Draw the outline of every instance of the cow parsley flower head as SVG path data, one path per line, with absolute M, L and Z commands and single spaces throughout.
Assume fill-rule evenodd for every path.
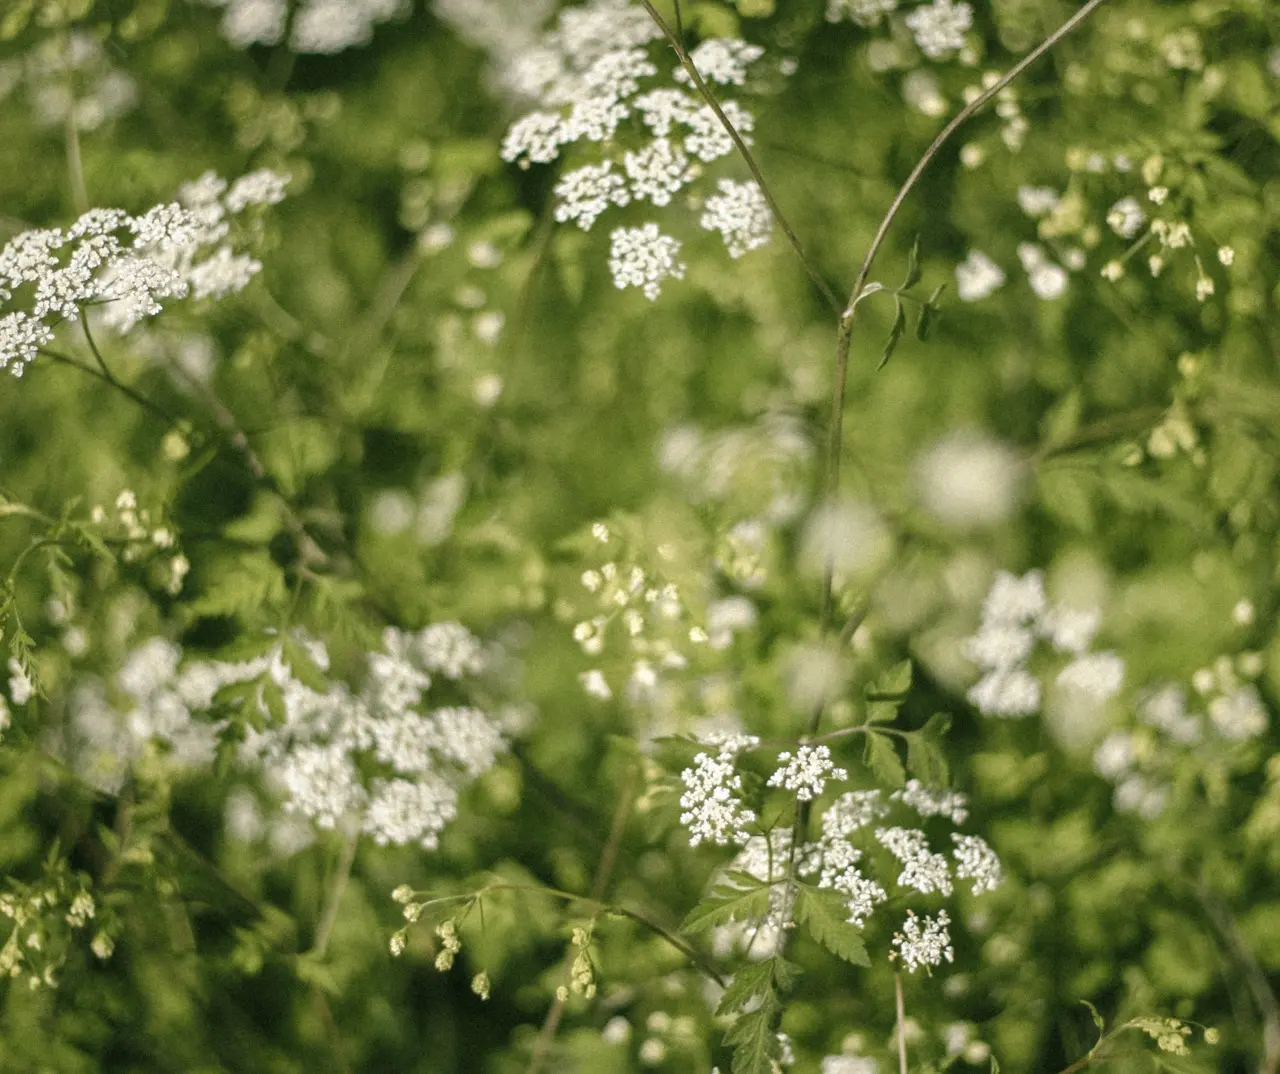
M 1135 198 L 1130 196 L 1117 201 L 1109 211 L 1106 218 L 1109 227 L 1122 238 L 1131 239 L 1136 235 L 1146 221 L 1146 215 Z
M 896 880 L 900 887 L 910 888 L 923 894 L 937 893 L 949 897 L 952 892 L 952 882 L 949 868 L 945 856 L 930 851 L 924 831 L 899 827 L 876 829 L 875 838 L 898 859 L 903 868 Z
M 663 282 L 668 279 L 683 279 L 687 266 L 677 258 L 681 245 L 676 239 L 661 234 L 657 224 L 650 222 L 638 228 L 617 228 L 611 234 L 611 247 L 609 265 L 617 288 L 640 287 L 650 302 L 657 299 Z
M 930 4 L 919 7 L 906 17 L 905 23 L 915 39 L 917 45 L 926 56 L 933 60 L 944 59 L 964 46 L 964 34 L 972 27 L 972 9 L 968 3 L 949 0 L 935 0 Z
M 289 26 L 288 45 L 291 51 L 302 54 L 329 55 L 371 43 L 376 25 L 408 11 L 408 0 L 300 0 L 294 5 L 290 21 L 290 7 L 285 0 L 203 0 L 207 5 L 224 9 L 221 27 L 222 35 L 233 47 L 243 49 L 255 45 L 273 46 L 282 43 Z
M 689 829 L 691 847 L 706 841 L 716 845 L 745 844 L 750 837 L 749 827 L 757 820 L 755 813 L 743 805 L 740 797 L 742 782 L 735 766 L 735 750 L 722 748 L 715 756 L 704 752 L 695 756 L 693 766 L 684 770 L 680 775 L 686 789 L 680 799 L 681 813 L 679 821 Z
M 764 55 L 764 48 L 736 39 L 713 38 L 702 41 L 690 54 L 690 59 L 704 80 L 724 85 L 743 86 L 749 66 Z M 675 69 L 674 76 L 677 81 L 692 86 L 692 78 L 682 66 Z
M 944 524 L 958 528 L 966 528 L 997 523 L 1008 517 L 1017 505 L 1024 468 L 1014 451 L 1001 442 L 977 433 L 961 431 L 944 437 L 922 456 L 916 467 L 920 498 L 925 508 Z
M 950 920 L 945 910 L 940 910 L 935 917 L 918 919 L 913 911 L 909 910 L 901 932 L 895 933 L 892 942 L 895 952 L 890 958 L 900 958 L 909 973 L 923 967 L 927 970 L 941 965 L 944 959 L 949 963 L 954 961 L 954 952 L 948 927 Z
M 795 791 L 799 801 L 809 801 L 821 796 L 827 780 L 846 781 L 848 777 L 847 770 L 833 765 L 829 747 L 824 745 L 814 746 L 801 745 L 795 752 L 785 751 L 778 755 L 779 766 L 769 779 L 767 785 Z
M 587 165 L 564 174 L 554 190 L 558 201 L 555 211 L 556 220 L 562 222 L 574 222 L 584 231 L 589 230 L 595 221 L 611 204 L 622 206 L 631 202 L 631 194 L 625 178 L 613 171 L 613 161 L 606 161 L 599 165 Z
M 957 863 L 956 877 L 973 880 L 972 894 L 978 895 L 985 891 L 994 891 L 1003 882 L 1003 872 L 998 857 L 989 845 L 979 836 L 956 833 L 952 833 L 952 841 L 956 844 L 952 854 Z
M 768 244 L 772 236 L 772 215 L 760 187 L 755 181 L 739 182 L 729 179 L 720 179 L 717 184 L 719 193 L 707 200 L 699 224 L 704 230 L 720 232 L 731 258 L 737 259 L 749 251 Z
M 890 795 L 891 800 L 903 803 L 912 809 L 922 817 L 944 816 L 954 824 L 962 824 L 968 817 L 967 800 L 966 796 L 958 792 L 928 787 L 916 779 L 909 779 L 903 787 Z

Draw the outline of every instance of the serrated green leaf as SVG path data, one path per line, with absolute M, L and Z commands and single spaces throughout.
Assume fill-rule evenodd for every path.
M 895 721 L 901 706 L 901 701 L 875 701 L 867 703 L 867 711 L 866 724 L 887 724 Z
M 691 910 L 680 926 L 682 932 L 695 933 L 733 921 L 762 917 L 768 910 L 769 887 L 754 878 L 749 878 L 753 886 L 749 887 L 725 882 L 720 883 Z M 733 878 L 742 879 L 746 874 L 734 873 Z
M 866 744 L 864 754 L 864 763 L 880 783 L 899 788 L 905 783 L 906 773 L 890 737 L 871 731 L 866 736 Z
M 920 266 L 920 250 L 921 244 L 919 234 L 914 240 L 908 255 L 907 271 L 901 290 L 906 291 L 920 281 L 922 273 Z
M 726 1034 L 725 1042 L 735 1047 L 732 1062 L 732 1074 L 773 1074 L 773 1062 L 777 1049 L 777 1038 L 774 1024 L 779 1005 L 771 989 L 763 998 L 759 1007 L 747 1014 L 741 1015 Z
M 891 357 L 903 335 L 906 327 L 906 318 L 904 309 L 900 300 L 895 299 L 896 312 L 894 321 L 880 360 L 877 366 L 877 370 L 882 369 Z
M 716 1015 L 728 1015 L 745 1006 L 751 1001 L 772 991 L 773 987 L 773 959 L 767 959 L 757 963 L 749 963 L 737 971 L 723 994 L 716 1009 Z
M 929 739 L 922 730 L 907 735 L 907 766 L 911 774 L 929 786 L 936 787 L 945 786 L 950 778 L 947 762 L 936 740 Z
M 795 907 L 796 919 L 807 927 L 814 940 L 830 952 L 855 965 L 871 966 L 860 929 L 847 921 L 847 909 L 842 899 L 836 894 L 802 886 L 798 891 Z
M 912 680 L 912 661 L 908 659 L 900 662 L 874 679 L 869 692 L 880 694 L 904 695 L 910 688 Z

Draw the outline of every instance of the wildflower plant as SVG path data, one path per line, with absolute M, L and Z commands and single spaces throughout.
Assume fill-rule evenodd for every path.
M 1280 832 L 1276 644 L 1275 124 L 1280 48 L 1267 4 L 1081 0 L 1056 13 L 1020 0 L 174 0 L 19 0 L 1 8 L 0 337 L 0 631 L 0 1029 L 6 1070 L 316 1068 L 865 1073 L 979 1067 L 1074 1071 L 1128 1061 L 1274 1071 L 1280 1060 L 1275 974 Z

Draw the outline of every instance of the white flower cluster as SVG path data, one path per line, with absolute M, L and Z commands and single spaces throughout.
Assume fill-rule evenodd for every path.
M 847 781 L 849 773 L 844 769 L 833 765 L 829 747 L 823 745 L 815 746 L 801 745 L 795 752 L 785 751 L 778 755 L 779 766 L 769 778 L 767 785 L 794 791 L 799 801 L 810 801 L 822 795 L 827 780 Z
M 521 167 L 554 162 L 568 145 L 600 145 L 604 158 L 564 173 L 555 189 L 555 219 L 589 230 L 607 209 L 642 202 L 663 208 L 701 175 L 701 167 L 733 153 L 734 143 L 715 113 L 695 92 L 683 66 L 660 70 L 648 47 L 662 35 L 643 9 L 620 0 L 592 0 L 584 6 L 562 10 L 555 28 L 526 53 L 507 81 L 538 106 L 511 125 L 501 147 L 502 158 Z M 683 277 L 684 267 L 677 257 L 681 244 L 650 223 L 613 230 L 609 264 L 618 288 L 639 287 L 651 301 L 656 298 L 665 279 Z M 770 218 L 755 183 L 720 185 L 720 194 L 708 199 L 701 227 L 721 233 L 734 258 L 769 241 Z M 702 41 L 690 55 L 703 79 L 722 86 L 744 86 L 749 67 L 763 55 L 762 48 L 739 40 L 714 38 Z M 750 142 L 755 117 L 734 100 L 720 102 L 725 115 L 745 142 Z M 672 84 L 651 84 L 661 77 Z
M 739 182 L 729 179 L 720 179 L 716 185 L 720 193 L 707 199 L 699 224 L 705 230 L 714 230 L 720 232 L 730 257 L 736 259 L 748 252 L 767 244 L 772 238 L 772 216 L 762 191 L 755 181 Z
M 884 848 L 896 862 L 895 884 L 906 892 L 946 898 L 953 894 L 953 867 L 945 855 L 932 852 L 925 833 L 915 828 L 878 825 L 897 805 L 909 807 L 924 817 L 944 817 L 957 824 L 968 816 L 964 795 L 926 787 L 914 781 L 887 798 L 878 790 L 849 791 L 831 803 L 821 815 L 821 837 L 796 849 L 794 857 L 797 874 L 842 897 L 850 923 L 862 929 L 877 907 L 890 900 L 886 887 L 866 871 L 872 849 Z M 790 830 L 776 829 L 768 834 L 733 840 L 742 844 L 742 850 L 725 871 L 745 873 L 770 886 L 768 911 L 762 918 L 741 922 L 720 931 L 720 947 L 745 943 L 751 952 L 763 933 L 767 950 L 780 930 L 791 927 L 791 885 L 784 883 L 793 856 Z M 895 957 L 903 957 L 908 969 L 939 965 L 950 946 L 945 910 L 922 927 L 910 910 L 901 935 L 894 937 Z M 979 837 L 952 831 L 954 878 L 971 881 L 973 896 L 994 890 L 1003 882 L 1003 872 L 995 851 Z M 738 789 L 732 772 L 733 752 L 725 753 L 726 770 L 717 774 L 717 786 Z M 756 745 L 750 738 L 737 740 L 744 749 Z
M 922 455 L 916 466 L 917 484 L 921 501 L 926 510 L 945 525 L 957 528 L 967 528 L 997 523 L 1007 518 L 1017 506 L 1022 480 L 1026 473 L 1026 466 L 1011 447 L 982 433 L 962 430 L 944 436 Z
M 693 767 L 684 769 L 680 776 L 686 790 L 680 799 L 681 810 L 680 822 L 689 829 L 691 847 L 704 841 L 722 846 L 747 843 L 750 838 L 748 827 L 758 819 L 753 811 L 744 807 L 741 800 L 742 780 L 735 767 L 736 754 L 759 743 L 753 736 L 721 736 L 715 756 L 704 751 L 695 756 Z
M 1023 242 L 1018 245 L 1017 254 L 1034 292 L 1042 300 L 1050 301 L 1059 298 L 1065 293 L 1068 283 L 1068 273 L 1063 267 L 1050 259 L 1043 247 L 1036 243 Z
M 136 217 L 117 209 L 92 209 L 67 228 L 38 229 L 20 233 L 0 250 L 0 302 L 8 304 L 20 293 L 30 294 L 30 306 L 0 316 L 0 367 L 19 377 L 41 348 L 53 342 L 55 326 L 89 308 L 101 305 L 103 322 L 122 333 L 161 311 L 160 298 L 219 298 L 243 288 L 262 266 L 247 255 L 234 253 L 227 241 L 233 217 L 251 206 L 280 202 L 288 177 L 264 169 L 241 177 L 231 186 L 211 172 L 180 190 L 178 202 L 159 205 Z
M 1006 277 L 1004 272 L 997 263 L 981 251 L 972 250 L 965 261 L 956 266 L 955 273 L 957 293 L 960 300 L 966 302 L 975 302 L 986 298 L 1005 283 Z
M 78 744 L 73 761 L 97 786 L 117 787 L 131 764 L 152 743 L 162 743 L 173 763 L 188 767 L 209 764 L 227 720 L 217 716 L 220 690 L 234 684 L 252 686 L 257 705 L 266 711 L 268 692 L 279 698 L 280 720 L 265 711 L 266 726 L 247 728 L 237 753 L 242 767 L 263 772 L 270 789 L 281 795 L 284 809 L 329 830 L 349 818 L 380 844 L 436 846 L 439 833 L 455 815 L 460 789 L 490 768 L 505 748 L 505 737 L 493 716 L 471 705 L 426 708 L 426 695 L 436 675 L 453 682 L 453 693 L 487 668 L 490 658 L 477 638 L 458 623 L 440 623 L 411 634 L 387 627 L 381 651 L 369 654 L 365 679 L 358 695 L 338 682 L 321 691 L 299 681 L 280 644 L 254 659 L 237 663 L 202 661 L 183 666 L 180 647 L 157 637 L 132 651 L 116 680 L 127 706 L 112 705 L 103 683 L 91 682 L 78 689 L 72 713 Z M 324 645 L 300 635 L 292 639 L 321 676 L 329 669 Z
M 762 517 L 738 532 L 744 543 L 757 548 L 764 543 L 766 525 L 787 523 L 795 519 L 807 504 L 808 468 L 815 449 L 802 423 L 791 414 L 768 413 L 755 423 L 712 431 L 689 425 L 672 427 L 665 432 L 658 450 L 658 463 L 662 471 L 679 479 L 692 502 L 722 503 L 732 500 L 763 499 L 758 506 Z
M 137 86 L 133 79 L 110 64 L 102 44 L 91 34 L 75 30 L 65 35 L 51 33 L 28 50 L 23 59 L 0 63 L 0 102 L 4 102 L 20 86 L 25 88 L 37 125 L 50 128 L 65 123 L 70 115 L 78 131 L 92 131 L 129 112 L 137 102 Z
M 1041 708 L 1041 682 L 1027 667 L 1039 639 L 1047 640 L 1053 649 L 1074 658 L 1058 673 L 1057 684 L 1100 704 L 1119 693 L 1124 675 L 1124 662 L 1115 652 L 1088 652 L 1101 617 L 1099 611 L 1047 605 L 1041 572 L 1032 571 L 1020 579 L 1000 570 L 985 601 L 979 631 L 965 642 L 965 655 L 985 671 L 981 679 L 968 691 L 968 698 L 985 716 L 1026 717 Z
M 886 14 L 896 10 L 898 0 L 827 0 L 826 20 L 833 23 L 849 20 L 863 27 L 871 27 L 877 25 Z
M 1270 728 L 1270 716 L 1261 695 L 1251 680 L 1261 673 L 1263 661 L 1257 652 L 1247 651 L 1234 658 L 1224 655 L 1192 676 L 1192 692 L 1200 701 L 1194 706 L 1185 687 L 1167 682 L 1143 692 L 1136 706 L 1137 726 L 1111 731 L 1095 750 L 1093 758 L 1094 771 L 1115 785 L 1114 803 L 1117 810 L 1151 818 L 1165 811 L 1175 765 L 1193 755 L 1201 765 L 1207 749 L 1216 753 L 1263 736 Z
M 919 7 L 907 16 L 905 22 L 922 52 L 931 60 L 946 59 L 964 46 L 964 34 L 972 27 L 972 8 L 968 3 L 951 0 L 935 0 L 931 4 Z
M 918 919 L 912 910 L 908 910 L 902 932 L 894 934 L 892 942 L 895 951 L 891 958 L 900 958 L 908 972 L 914 972 L 923 966 L 927 970 L 941 965 L 944 959 L 949 963 L 954 961 L 954 952 L 949 931 L 950 920 L 945 910 L 940 910 L 935 917 Z
M 233 47 L 243 49 L 256 45 L 273 46 L 284 42 L 288 30 L 288 47 L 294 52 L 304 54 L 332 54 L 371 43 L 376 25 L 407 13 L 410 6 L 408 0 L 301 0 L 293 6 L 292 17 L 288 0 L 200 0 L 209 6 L 222 9 L 221 34 Z

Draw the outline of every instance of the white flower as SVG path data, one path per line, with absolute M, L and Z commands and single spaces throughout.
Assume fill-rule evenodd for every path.
M 917 478 L 922 502 L 928 511 L 945 524 L 960 528 L 993 524 L 1009 516 L 1016 506 L 1024 467 L 1015 452 L 999 441 L 972 432 L 960 432 L 943 437 L 917 463 Z
M 579 674 L 578 678 L 586 694 L 599 700 L 607 701 L 611 699 L 613 694 L 603 673 L 598 669 L 591 669 Z
M 708 199 L 698 225 L 704 229 L 719 231 L 731 258 L 737 259 L 749 251 L 767 244 L 772 236 L 772 216 L 765 197 L 755 181 L 739 182 L 729 179 L 720 179 L 717 184 L 720 193 Z
M 486 661 L 482 644 L 469 630 L 454 621 L 431 625 L 418 633 L 415 640 L 417 656 L 427 670 L 437 672 L 450 679 L 458 679 L 466 675 L 477 675 L 485 669 Z
M 904 20 L 915 39 L 917 45 L 928 58 L 935 60 L 943 59 L 964 45 L 964 33 L 972 26 L 972 9 L 968 3 L 955 3 L 951 0 L 935 0 L 932 4 L 917 8 Z
M 1103 778 L 1114 781 L 1129 771 L 1134 762 L 1133 738 L 1128 732 L 1116 731 L 1108 735 L 1096 749 L 1092 759 L 1094 770 Z
M 725 85 L 744 85 L 747 67 L 764 54 L 764 48 L 736 39 L 713 38 L 702 41 L 690 54 L 690 59 L 704 80 Z M 692 78 L 682 66 L 675 69 L 674 76 L 677 81 L 691 86 Z
M 741 777 L 736 771 L 733 751 L 722 751 L 714 757 L 706 753 L 696 754 L 693 767 L 684 769 L 680 777 L 686 788 L 680 799 L 682 813 L 679 820 L 690 830 L 690 845 L 695 846 L 704 841 L 723 846 L 733 843 L 745 844 L 750 839 L 748 828 L 756 819 L 754 812 L 744 807 L 739 796 L 742 788 Z
M 863 27 L 870 27 L 879 23 L 883 15 L 896 9 L 897 0 L 827 0 L 826 21 L 834 23 L 848 19 Z M 827 1074 L 825 1067 L 823 1074 Z
M 962 793 L 927 787 L 916 779 L 909 779 L 903 788 L 892 793 L 890 798 L 910 807 L 922 817 L 945 816 L 953 823 L 961 824 L 968 818 L 967 799 Z
M 1043 616 L 1040 623 L 1041 634 L 1049 639 L 1054 649 L 1075 654 L 1083 654 L 1091 643 L 1100 623 L 1100 613 L 1098 609 L 1079 610 L 1060 605 L 1049 609 Z
M 877 790 L 847 792 L 828 806 L 822 817 L 823 841 L 845 839 L 887 814 L 890 808 L 881 800 L 881 792 Z
M 503 160 L 527 167 L 529 163 L 548 163 L 556 159 L 561 145 L 570 140 L 569 132 L 563 119 L 558 113 L 535 111 L 527 114 L 512 125 L 504 138 L 499 154 Z
M 794 791 L 799 801 L 809 801 L 821 795 L 827 779 L 846 781 L 849 775 L 845 769 L 833 766 L 828 746 L 820 745 L 815 747 L 803 745 L 794 754 L 787 750 L 778 755 L 779 766 L 768 780 L 768 786 L 779 787 Z
M 923 917 L 923 928 L 913 911 L 908 909 L 902 932 L 893 934 L 892 945 L 896 950 L 895 957 L 900 957 L 909 973 L 923 966 L 927 968 L 940 966 L 944 958 L 948 963 L 954 961 L 954 953 L 948 928 L 950 920 L 945 910 L 940 910 L 935 918 Z
M 611 160 L 597 166 L 588 165 L 564 174 L 556 185 L 555 194 L 558 201 L 555 211 L 556 220 L 562 222 L 574 221 L 584 231 L 589 230 L 593 223 L 611 204 L 622 206 L 630 202 L 631 196 L 625 179 L 612 171 L 613 165 Z
M 657 300 L 663 281 L 670 278 L 683 279 L 686 265 L 677 259 L 681 244 L 673 238 L 661 234 L 656 223 L 649 222 L 638 228 L 617 228 L 611 234 L 611 249 L 609 263 L 616 287 L 623 289 L 629 287 L 641 287 L 646 298 L 652 301 Z
M 1201 720 L 1198 715 L 1186 713 L 1187 701 L 1185 691 L 1181 686 L 1170 684 L 1148 694 L 1140 702 L 1138 708 L 1139 719 L 1169 735 L 1174 741 L 1186 744 L 1193 744 L 1201 739 Z
M 897 879 L 899 886 L 910 888 L 924 894 L 938 893 L 949 897 L 953 891 L 949 867 L 944 856 L 930 851 L 924 834 L 921 830 L 893 827 L 876 829 L 875 838 L 899 860 L 903 867 Z
M 1136 235 L 1146 220 L 1146 215 L 1135 197 L 1130 196 L 1117 201 L 1108 212 L 1107 222 L 1114 232 L 1122 238 L 1129 239 Z
M 27 364 L 34 360 L 40 349 L 53 341 L 54 333 L 42 320 L 30 318 L 25 312 L 18 311 L 0 317 L 0 369 L 7 369 L 14 377 L 21 377 Z
M 699 107 L 698 103 L 681 89 L 659 88 L 635 97 L 631 103 L 655 137 L 667 138 L 675 124 L 686 124 Z
M 1267 729 L 1269 721 L 1259 693 L 1253 685 L 1245 685 L 1212 700 L 1209 705 L 1208 716 L 1214 728 L 1221 737 L 1232 741 L 1240 741 L 1261 736 Z
M 973 302 L 986 298 L 1005 283 L 1006 277 L 1004 272 L 997 264 L 981 251 L 972 250 L 965 261 L 958 265 L 955 270 L 958 297 L 962 302 Z
M 682 141 L 685 150 L 703 162 L 710 163 L 734 152 L 733 140 L 710 106 L 703 106 L 695 111 L 685 120 L 685 124 L 692 132 Z M 721 101 L 721 111 L 742 140 L 748 147 L 753 143 L 750 133 L 754 128 L 754 115 L 740 106 L 733 100 Z
M 670 202 L 673 194 L 681 189 L 695 177 L 695 171 L 684 152 L 667 138 L 656 138 L 639 152 L 628 151 L 624 157 L 624 167 L 631 186 L 631 193 L 638 200 L 648 199 L 656 206 L 664 206 Z
M 977 633 L 966 640 L 964 647 L 965 655 L 973 662 L 984 668 L 998 670 L 1018 668 L 1030 655 L 1035 645 L 1035 634 L 1030 630 L 1021 626 L 997 620 L 983 624 Z
M 1011 670 L 1001 669 L 993 670 L 986 675 L 967 692 L 967 698 L 983 715 L 1003 717 L 1019 717 L 1033 715 L 1040 708 L 1041 690 L 1039 681 L 1024 669 L 1016 668 Z
M 1018 188 L 1016 196 L 1019 206 L 1026 215 L 1035 218 L 1044 216 L 1054 211 L 1060 202 L 1060 194 L 1051 187 L 1039 187 L 1024 185 Z
M 983 622 L 1026 623 L 1039 617 L 1046 610 L 1046 599 L 1043 582 L 1043 574 L 1039 571 L 1031 571 L 1020 578 L 1004 571 L 997 571 L 990 590 L 984 602 L 982 613 Z
M 1059 686 L 1079 691 L 1099 702 L 1107 700 L 1119 692 L 1123 682 L 1124 672 L 1124 661 L 1114 652 L 1082 654 L 1065 667 L 1058 675 L 1056 680 Z
M 1019 258 L 1036 295 L 1043 300 L 1053 300 L 1062 296 L 1066 289 L 1068 281 L 1067 273 L 1061 266 L 1049 261 L 1042 247 L 1029 243 L 1020 243 L 1017 250 Z
M 24 705 L 30 699 L 34 692 L 34 685 L 31 679 L 26 673 L 17 659 L 12 657 L 8 660 L 8 668 L 10 673 L 9 686 L 10 699 L 16 705 Z
M 952 855 L 957 862 L 956 875 L 960 878 L 973 880 L 972 894 L 977 895 L 985 891 L 993 891 L 1003 882 L 1003 874 L 1000 862 L 993 849 L 979 836 L 952 833 L 951 838 L 956 845 Z
M 376 783 L 364 817 L 363 830 L 372 836 L 378 845 L 403 845 L 416 841 L 425 849 L 434 849 L 438 844 L 438 833 L 456 816 L 457 792 L 453 787 L 438 778 L 422 777 L 413 781 L 397 779 Z

